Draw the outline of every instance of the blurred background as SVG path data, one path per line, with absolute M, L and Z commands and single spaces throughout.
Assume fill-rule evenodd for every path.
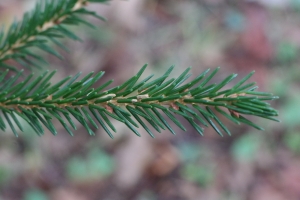
M 224 122 L 232 132 L 232 136 L 219 137 L 212 128 L 206 128 L 204 137 L 199 136 L 187 123 L 187 133 L 175 128 L 176 136 L 167 131 L 156 134 L 154 139 L 141 129 L 142 138 L 137 137 L 125 126 L 116 121 L 117 131 L 113 140 L 101 129 L 96 131 L 96 137 L 89 136 L 85 129 L 79 127 L 74 137 L 69 136 L 62 127 L 55 138 L 49 131 L 43 137 L 39 137 L 29 128 L 16 139 L 11 132 L 0 133 L 0 200 L 95 200 L 99 199 L 108 200 L 237 200 L 300 200 L 300 63 L 300 0 L 161 0 L 133 0 L 123 1 L 115 0 L 106 5 L 89 4 L 90 9 L 107 18 L 108 22 L 102 22 L 91 18 L 87 19 L 97 26 L 96 31 L 83 26 L 70 28 L 85 41 L 83 43 L 63 39 L 64 44 L 69 47 L 70 53 L 59 50 L 65 59 L 62 61 L 45 54 L 50 64 L 49 69 L 59 69 L 53 81 L 57 81 L 64 77 L 82 71 L 84 75 L 92 71 L 106 71 L 105 76 L 99 81 L 99 85 L 110 79 L 115 79 L 114 86 L 123 82 L 136 73 L 146 63 L 150 64 L 144 74 L 160 74 L 175 63 L 173 78 L 192 65 L 193 78 L 206 69 L 221 66 L 220 72 L 213 81 L 220 81 L 233 72 L 242 77 L 252 71 L 256 71 L 251 81 L 256 81 L 262 91 L 267 91 L 281 97 L 270 103 L 279 110 L 281 123 L 256 118 L 252 119 L 266 130 L 261 132 L 245 125 L 237 126 L 224 118 Z M 35 0 L 0 0 L 0 24 L 10 24 L 14 17 L 21 19 L 24 12 L 30 10 L 34 6 Z

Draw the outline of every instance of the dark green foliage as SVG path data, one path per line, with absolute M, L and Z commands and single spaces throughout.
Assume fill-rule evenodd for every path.
M 48 53 L 61 58 L 60 54 L 47 43 L 52 42 L 62 49 L 67 50 L 58 39 L 65 37 L 75 40 L 81 40 L 76 34 L 67 29 L 67 25 L 76 25 L 83 24 L 91 27 L 95 26 L 83 19 L 83 15 L 88 15 L 103 19 L 95 13 L 84 8 L 88 2 L 102 3 L 107 0 L 45 0 L 38 3 L 33 11 L 24 14 L 22 21 L 12 23 L 7 32 L 0 31 L 0 129 L 5 131 L 8 125 L 17 137 L 19 130 L 23 131 L 21 118 L 39 135 L 43 135 L 45 126 L 53 135 L 58 134 L 52 120 L 58 120 L 71 136 L 73 134 L 72 129 L 76 130 L 75 120 L 79 122 L 87 131 L 90 135 L 94 135 L 93 129 L 97 129 L 101 126 L 112 139 L 113 133 L 117 131 L 113 124 L 112 119 L 122 122 L 138 136 L 141 136 L 137 130 L 140 126 L 146 130 L 150 136 L 154 138 L 153 129 L 158 132 L 168 129 L 171 133 L 176 134 L 169 123 L 170 120 L 182 130 L 187 130 L 180 121 L 185 119 L 202 136 L 204 132 L 203 126 L 212 126 L 217 133 L 222 136 L 224 132 L 231 135 L 228 129 L 218 116 L 222 115 L 237 124 L 244 123 L 260 130 L 263 129 L 243 116 L 252 115 L 276 121 L 277 111 L 264 101 L 279 98 L 269 93 L 256 91 L 255 83 L 244 84 L 250 78 L 254 72 L 252 72 L 237 83 L 230 89 L 222 90 L 224 86 L 231 82 L 238 74 L 233 74 L 218 83 L 209 84 L 220 68 L 216 68 L 210 75 L 208 69 L 192 80 L 188 82 L 190 67 L 176 78 L 168 79 L 175 66 L 170 67 L 162 76 L 154 79 L 152 74 L 139 82 L 139 80 L 148 65 L 143 66 L 136 75 L 126 81 L 121 85 L 106 89 L 113 81 L 111 80 L 95 88 L 95 83 L 100 80 L 104 72 L 95 73 L 91 72 L 79 80 L 80 72 L 73 77 L 69 76 L 52 85 L 51 80 L 56 71 L 47 71 L 36 77 L 32 73 L 25 78 L 23 70 L 17 70 L 15 66 L 11 66 L 5 63 L 9 59 L 13 60 L 28 69 L 35 67 L 40 68 L 40 64 L 47 61 L 31 52 L 32 47 L 38 48 Z
M 218 117 L 218 112 L 237 124 L 242 123 L 249 125 L 262 131 L 262 128 L 245 118 L 242 114 L 262 117 L 267 119 L 276 120 L 273 116 L 279 115 L 265 100 L 270 100 L 279 98 L 269 93 L 259 92 L 243 84 L 253 73 L 249 75 L 231 89 L 220 90 L 237 75 L 232 74 L 219 83 L 207 86 L 208 82 L 216 73 L 218 69 L 214 71 L 206 77 L 208 70 L 193 80 L 185 84 L 182 82 L 188 75 L 190 68 L 186 70 L 177 78 L 167 79 L 173 67 L 169 69 L 166 74 L 151 81 L 152 78 L 137 82 L 147 65 L 144 65 L 137 74 L 119 86 L 104 90 L 110 81 L 97 88 L 92 87 L 103 76 L 104 72 L 90 73 L 78 81 L 79 74 L 73 77 L 68 77 L 55 84 L 51 84 L 51 78 L 55 72 L 47 72 L 35 78 L 31 75 L 23 81 L 21 79 L 22 71 L 8 78 L 8 70 L 4 72 L 0 78 L 6 80 L 0 83 L 0 109 L 13 132 L 17 135 L 15 124 L 22 132 L 22 127 L 16 116 L 23 118 L 40 135 L 45 134 L 42 124 L 54 134 L 56 134 L 56 130 L 52 123 L 52 119 L 57 119 L 72 136 L 72 129 L 76 130 L 74 119 L 87 129 L 89 135 L 94 135 L 92 128 L 99 129 L 96 120 L 111 138 L 116 130 L 111 121 L 111 117 L 126 124 L 136 135 L 140 136 L 136 128 L 142 127 L 154 138 L 151 127 L 157 131 L 168 128 L 173 134 L 174 132 L 167 121 L 166 117 L 183 130 L 186 130 L 178 116 L 184 117 L 202 136 L 203 130 L 200 124 L 206 126 L 211 125 L 219 135 L 223 135 L 222 130 L 230 136 L 230 132 Z M 5 123 L 1 121 L 0 125 L 2 130 L 6 129 Z
M 49 40 L 62 49 L 67 50 L 65 46 L 60 43 L 58 39 L 65 37 L 75 40 L 82 40 L 72 32 L 67 29 L 66 26 L 83 24 L 93 28 L 94 25 L 83 19 L 83 15 L 88 15 L 93 16 L 102 20 L 106 20 L 104 18 L 91 11 L 84 8 L 85 5 L 89 2 L 93 2 L 102 3 L 108 0 L 44 0 L 38 2 L 33 11 L 24 14 L 22 21 L 14 21 L 5 34 L 3 30 L 0 33 L 0 69 L 7 68 L 16 71 L 15 67 L 2 63 L 10 58 L 20 64 L 24 67 L 30 69 L 33 67 L 40 68 L 40 63 L 48 63 L 41 57 L 36 55 L 30 51 L 30 47 L 38 48 L 61 59 L 63 57 L 54 49 L 47 44 Z

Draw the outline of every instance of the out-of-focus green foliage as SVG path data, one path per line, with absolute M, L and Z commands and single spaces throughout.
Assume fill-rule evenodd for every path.
M 93 149 L 88 152 L 88 155 L 84 158 L 77 156 L 75 156 L 69 159 L 66 166 L 66 169 L 68 177 L 73 181 L 81 182 L 90 181 L 100 180 L 105 178 L 112 174 L 114 170 L 115 166 L 115 164 L 112 157 L 111 157 L 103 151 L 99 149 Z
M 292 131 L 287 133 L 283 136 L 284 138 L 284 142 L 285 144 L 291 152 L 292 152 L 296 155 L 300 155 L 300 132 L 294 132 Z
M 247 133 L 238 138 L 233 145 L 231 151 L 234 159 L 239 162 L 248 163 L 253 161 L 254 159 L 254 157 L 259 151 L 260 146 L 262 141 L 263 141 L 263 137 L 257 133 Z
M 277 58 L 280 62 L 288 64 L 292 62 L 295 58 L 296 60 L 299 54 L 299 48 L 295 45 L 291 43 L 285 42 L 279 44 L 277 52 Z
M 24 200 L 49 200 L 48 196 L 41 190 L 37 189 L 30 189 L 32 190 L 27 190 L 24 196 Z

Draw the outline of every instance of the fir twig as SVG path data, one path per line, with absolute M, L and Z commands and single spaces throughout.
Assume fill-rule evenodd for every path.
M 173 133 L 175 133 L 165 118 L 167 117 L 183 130 L 186 129 L 176 116 L 182 116 L 202 135 L 204 131 L 200 124 L 206 126 L 211 125 L 219 135 L 223 135 L 221 129 L 230 135 L 230 132 L 217 115 L 218 112 L 237 124 L 243 123 L 262 130 L 257 124 L 246 119 L 243 115 L 251 115 L 277 121 L 275 117 L 279 113 L 264 101 L 279 98 L 269 93 L 256 91 L 256 87 L 253 87 L 254 83 L 244 84 L 254 72 L 252 72 L 230 89 L 222 90 L 222 88 L 234 79 L 238 75 L 234 74 L 230 75 L 221 82 L 207 85 L 220 68 L 215 69 L 211 74 L 207 75 L 209 70 L 207 70 L 191 81 L 184 84 L 185 80 L 190 76 L 188 67 L 179 77 L 167 80 L 173 68 L 173 66 L 162 76 L 152 80 L 152 76 L 138 82 L 146 67 L 145 64 L 137 74 L 121 85 L 105 90 L 113 81 L 109 81 L 94 89 L 94 84 L 103 76 L 104 72 L 100 72 L 96 74 L 90 73 L 77 82 L 78 75 L 67 77 L 53 85 L 50 81 L 55 72 L 46 72 L 36 78 L 29 77 L 21 82 L 20 78 L 22 71 L 8 78 L 8 70 L 0 76 L 0 109 L 13 132 L 17 135 L 15 123 L 22 132 L 23 128 L 17 117 L 24 119 L 39 135 L 44 134 L 44 126 L 54 134 L 58 133 L 52 123 L 52 119 L 57 119 L 69 133 L 73 135 L 71 128 L 76 129 L 74 118 L 87 129 L 90 135 L 94 134 L 91 127 L 98 128 L 97 121 L 110 137 L 114 137 L 111 131 L 116 132 L 115 128 L 111 122 L 111 117 L 125 124 L 137 135 L 141 136 L 136 129 L 141 125 L 153 138 L 154 136 L 149 126 L 159 132 L 163 129 L 168 129 Z M 6 130 L 6 125 L 0 116 L 0 129 Z
M 33 11 L 25 13 L 22 20 L 13 22 L 6 33 L 2 30 L 0 30 L 0 69 L 5 68 L 17 71 L 14 66 L 7 65 L 4 61 L 11 59 L 22 65 L 24 67 L 31 69 L 34 67 L 40 68 L 41 63 L 47 63 L 43 58 L 31 52 L 31 47 L 35 47 L 40 49 L 59 58 L 63 57 L 54 49 L 48 43 L 49 40 L 66 51 L 66 48 L 58 39 L 65 37 L 75 40 L 80 40 L 80 38 L 66 28 L 67 25 L 75 25 L 84 24 L 90 27 L 94 27 L 92 24 L 82 18 L 83 15 L 88 15 L 93 16 L 102 20 L 106 20 L 104 18 L 91 11 L 84 8 L 89 2 L 95 2 L 100 3 L 108 1 L 106 0 L 44 0 L 37 3 L 35 8 Z

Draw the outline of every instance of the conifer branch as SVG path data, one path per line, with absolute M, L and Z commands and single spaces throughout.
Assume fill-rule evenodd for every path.
M 7 67 L 7 71 L 0 72 L 0 129 L 5 131 L 8 125 L 16 136 L 18 136 L 18 129 L 24 131 L 21 119 L 28 123 L 38 135 L 43 135 L 45 126 L 52 134 L 57 135 L 57 130 L 52 121 L 57 119 L 70 135 L 74 135 L 71 129 L 76 129 L 75 120 L 82 124 L 90 135 L 94 135 L 93 129 L 98 129 L 98 124 L 113 138 L 112 132 L 117 131 L 111 120 L 115 119 L 127 125 L 136 135 L 141 136 L 136 128 L 143 127 L 154 138 L 150 126 L 158 132 L 168 129 L 171 133 L 176 134 L 166 118 L 168 118 L 180 128 L 186 130 L 178 116 L 184 117 L 202 136 L 205 127 L 212 126 L 217 133 L 222 136 L 224 131 L 230 135 L 228 128 L 224 125 L 218 115 L 222 115 L 237 124 L 244 123 L 262 131 L 261 127 L 245 118 L 244 115 L 252 115 L 276 121 L 277 111 L 264 101 L 279 98 L 269 93 L 256 91 L 255 83 L 244 84 L 255 72 L 251 72 L 230 89 L 222 90 L 222 88 L 234 79 L 238 75 L 232 74 L 219 83 L 208 84 L 216 74 L 219 68 L 210 73 L 208 69 L 191 81 L 185 83 L 190 76 L 189 68 L 176 78 L 167 79 L 174 67 L 169 68 L 162 76 L 153 80 L 151 75 L 139 82 L 146 65 L 134 76 L 121 85 L 105 90 L 113 81 L 111 80 L 95 88 L 95 83 L 103 76 L 105 72 L 90 73 L 77 82 L 80 73 L 72 77 L 67 77 L 52 85 L 51 80 L 56 71 L 46 72 L 35 78 L 32 73 L 24 79 L 23 71 L 19 71 L 14 67 L 5 63 L 9 58 L 27 68 L 39 67 L 41 62 L 46 62 L 42 57 L 31 52 L 31 47 L 35 47 L 61 58 L 61 55 L 47 44 L 49 40 L 61 48 L 65 49 L 58 39 L 66 37 L 76 40 L 81 39 L 64 26 L 83 24 L 92 27 L 94 25 L 82 19 L 81 15 L 89 15 L 102 19 L 102 17 L 84 8 L 88 2 L 104 2 L 107 0 L 46 0 L 37 4 L 34 10 L 25 14 L 21 22 L 14 21 L 7 32 L 0 31 L 0 69 Z M 9 70 L 17 72 L 13 76 L 9 76 Z
M 66 51 L 66 48 L 58 39 L 65 37 L 75 40 L 81 40 L 78 36 L 64 27 L 67 25 L 75 25 L 84 24 L 90 27 L 94 27 L 94 25 L 82 19 L 82 15 L 89 15 L 104 20 L 104 18 L 91 11 L 85 9 L 84 7 L 90 2 L 102 3 L 108 0 L 46 0 L 44 1 L 39 1 L 33 11 L 24 14 L 22 21 L 13 21 L 6 34 L 3 29 L 0 32 L 0 68 L 7 68 L 11 70 L 17 71 L 15 67 L 4 63 L 5 60 L 11 59 L 22 65 L 22 66 L 30 69 L 34 67 L 40 68 L 40 63 L 47 63 L 42 57 L 38 56 L 31 52 L 30 48 L 35 47 L 40 49 L 59 58 L 63 57 L 47 43 L 50 41 Z
M 71 128 L 76 130 L 74 119 L 81 123 L 87 130 L 90 135 L 94 135 L 92 127 L 99 129 L 96 120 L 109 136 L 113 138 L 112 132 L 117 132 L 110 119 L 113 118 L 127 125 L 136 135 L 141 136 L 136 129 L 141 125 L 153 138 L 154 136 L 149 126 L 159 132 L 166 129 L 175 134 L 168 122 L 167 117 L 181 129 L 186 131 L 178 116 L 184 117 L 202 136 L 204 131 L 203 126 L 212 126 L 219 135 L 223 135 L 223 131 L 230 135 L 230 132 L 220 119 L 219 114 L 238 124 L 243 123 L 263 131 L 261 127 L 245 118 L 244 115 L 252 115 L 276 121 L 277 111 L 265 101 L 279 98 L 269 93 L 256 91 L 255 83 L 244 83 L 255 73 L 252 72 L 243 78 L 230 89 L 222 90 L 222 88 L 234 79 L 238 74 L 232 74 L 219 83 L 208 84 L 220 68 L 218 68 L 208 75 L 209 70 L 205 71 L 191 81 L 184 83 L 190 76 L 188 67 L 178 78 L 167 79 L 174 67 L 169 68 L 162 76 L 152 80 L 153 74 L 141 81 L 138 81 L 145 69 L 145 64 L 137 74 L 122 84 L 113 88 L 105 90 L 113 81 L 109 81 L 94 89 L 94 84 L 103 76 L 105 72 L 90 73 L 77 82 L 80 72 L 73 77 L 69 76 L 54 85 L 50 82 L 56 71 L 46 72 L 34 79 L 32 75 L 20 81 L 22 71 L 8 78 L 8 70 L 0 76 L 0 109 L 13 132 L 17 136 L 16 125 L 22 132 L 23 128 L 18 118 L 22 118 L 40 135 L 44 134 L 44 126 L 55 135 L 57 131 L 53 124 L 53 119 L 57 119 L 69 133 L 73 135 Z M 0 116 L 0 129 L 5 131 L 7 127 L 3 120 Z

